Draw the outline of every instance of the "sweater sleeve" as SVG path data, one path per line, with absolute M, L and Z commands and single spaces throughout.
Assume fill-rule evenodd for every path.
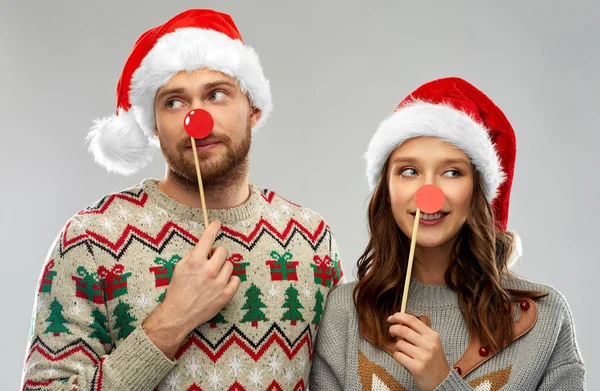
M 35 304 L 22 377 L 22 390 L 46 390 L 50 391 L 85 390 L 107 390 L 152 391 L 175 365 L 147 337 L 141 327 L 135 328 L 117 347 L 109 332 L 110 317 L 105 304 L 103 288 L 98 276 L 92 248 L 87 240 L 88 236 L 83 223 L 75 215 L 56 239 L 46 260 L 36 289 Z
M 566 301 L 562 295 L 557 293 L 559 300 L 559 307 L 563 316 L 558 337 L 541 381 L 537 389 L 539 391 L 562 390 L 574 390 L 572 391 L 586 390 L 585 371 L 585 366 L 577 343 L 574 323 L 571 311 Z
M 450 370 L 449 374 L 443 382 L 434 389 L 434 391 L 473 391 L 474 389 L 454 370 Z
M 341 257 L 334 235 L 331 232 L 330 241 L 330 247 L 329 252 L 332 263 L 336 274 L 334 277 L 335 284 L 346 284 L 347 280 L 344 273 Z
M 348 312 L 355 310 L 345 305 L 343 292 L 349 287 L 346 285 L 339 285 L 331 291 L 325 304 L 325 308 L 317 334 L 315 348 L 313 356 L 309 380 L 309 389 L 312 391 L 318 391 L 322 390 L 329 391 L 343 390 L 345 383 L 345 375 L 347 370 L 349 370 L 346 366 L 346 358 L 348 343 Z

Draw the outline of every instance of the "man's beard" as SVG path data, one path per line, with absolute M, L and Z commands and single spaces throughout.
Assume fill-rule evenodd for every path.
M 201 170 L 201 177 L 203 185 L 206 189 L 226 188 L 234 184 L 243 178 L 248 171 L 248 158 L 251 142 L 251 129 L 248 124 L 245 136 L 239 145 L 234 146 L 231 138 L 226 135 L 210 135 L 205 141 L 219 141 L 224 150 L 217 153 L 208 152 L 213 155 L 206 161 L 199 152 L 198 156 Z M 190 153 L 189 148 L 191 141 L 188 137 L 177 144 L 174 150 L 165 148 L 161 141 L 161 149 L 167 163 L 168 169 L 176 180 L 183 186 L 193 191 L 198 191 L 198 182 L 195 164 L 193 159 L 184 159 L 184 153 Z

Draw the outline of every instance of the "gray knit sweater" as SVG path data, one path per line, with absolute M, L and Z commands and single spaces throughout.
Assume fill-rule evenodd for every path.
M 496 354 L 489 353 L 484 357 L 477 339 L 470 336 L 460 310 L 456 293 L 445 286 L 425 285 L 412 279 L 406 312 L 429 317 L 431 328 L 440 334 L 444 351 L 449 365 L 454 368 L 443 382 L 437 387 L 435 391 L 462 390 L 490 391 L 499 390 L 585 390 L 585 366 L 576 341 L 574 325 L 570 309 L 564 297 L 554 288 L 514 277 L 507 281 L 509 288 L 540 290 L 550 294 L 534 302 L 515 303 L 514 313 L 516 341 Z M 352 292 L 356 282 L 339 286 L 330 293 L 319 330 L 310 376 L 310 391 L 361 390 L 418 390 L 411 374 L 388 353 L 372 345 L 359 335 L 357 314 L 353 303 Z

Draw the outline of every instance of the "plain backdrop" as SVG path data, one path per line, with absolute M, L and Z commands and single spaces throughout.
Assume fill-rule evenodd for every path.
M 368 194 L 362 155 L 377 126 L 406 94 L 426 81 L 445 76 L 462 76 L 487 93 L 504 111 L 517 131 L 518 153 L 509 224 L 523 239 L 524 255 L 516 271 L 526 277 L 553 285 L 564 294 L 573 312 L 579 345 L 587 366 L 589 390 L 600 390 L 598 326 L 597 282 L 600 269 L 598 263 L 599 135 L 598 101 L 600 58 L 598 42 L 600 2 L 539 0 L 519 1 L 361 1 L 356 0 L 252 1 L 3 1 L 0 10 L 0 61 L 1 186 L 0 335 L 0 390 L 18 390 L 36 286 L 43 262 L 52 241 L 69 217 L 109 192 L 117 191 L 150 177 L 162 177 L 165 168 L 157 150 L 153 165 L 131 178 L 110 175 L 94 163 L 83 142 L 93 118 L 114 113 L 116 83 L 125 60 L 139 34 L 190 7 L 213 8 L 232 14 L 247 43 L 257 49 L 272 85 L 275 109 L 270 120 L 254 139 L 251 153 L 252 181 L 322 214 L 336 233 L 347 277 L 354 280 L 355 264 L 366 243 L 365 211 Z

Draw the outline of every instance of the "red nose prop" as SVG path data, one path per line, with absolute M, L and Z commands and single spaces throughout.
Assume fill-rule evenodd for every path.
M 186 116 L 184 120 L 184 128 L 190 137 L 197 139 L 202 139 L 207 137 L 213 131 L 214 121 L 211 115 L 208 111 L 201 109 L 192 109 Z
M 417 192 L 415 196 L 416 205 L 422 212 L 427 213 L 435 213 L 439 211 L 443 207 L 445 200 L 445 196 L 442 190 L 438 187 L 434 185 L 423 185 Z

